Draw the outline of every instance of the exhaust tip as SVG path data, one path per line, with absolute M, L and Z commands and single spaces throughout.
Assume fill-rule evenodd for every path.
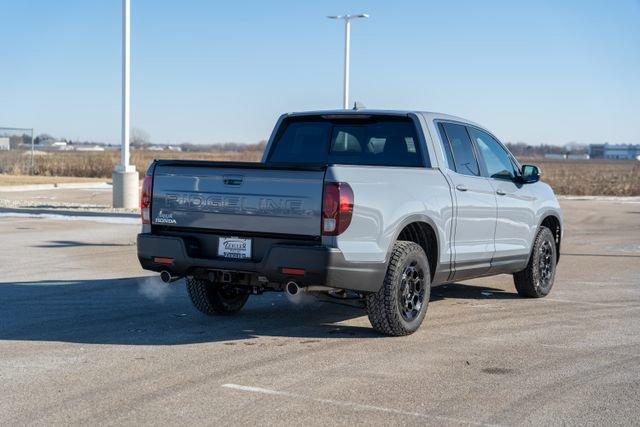
M 164 270 L 160 272 L 160 279 L 165 283 L 170 283 L 175 280 L 175 278 L 169 271 L 165 270 Z
M 300 291 L 300 287 L 299 286 L 296 282 L 291 281 L 286 284 L 285 289 L 286 293 L 291 296 L 297 295 Z

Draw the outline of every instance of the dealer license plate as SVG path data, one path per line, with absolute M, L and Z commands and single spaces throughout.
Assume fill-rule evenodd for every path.
M 225 258 L 246 259 L 251 258 L 251 249 L 252 251 L 251 239 L 246 239 L 235 237 L 219 237 L 218 255 Z

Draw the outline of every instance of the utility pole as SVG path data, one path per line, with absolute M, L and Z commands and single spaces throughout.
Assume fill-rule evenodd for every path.
M 350 38 L 351 20 L 355 19 L 364 18 L 364 19 L 369 18 L 369 14 L 364 14 L 350 15 L 340 15 L 328 16 L 329 19 L 334 19 L 338 20 L 341 19 L 345 21 L 345 35 L 344 58 L 344 70 L 343 93 L 343 109 L 349 109 L 349 90 L 350 68 Z

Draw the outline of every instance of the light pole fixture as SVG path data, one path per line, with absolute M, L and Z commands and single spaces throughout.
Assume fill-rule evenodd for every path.
M 122 98 L 121 145 L 121 156 L 120 163 L 115 168 L 113 172 L 113 185 L 112 189 L 113 193 L 113 207 L 122 208 L 133 208 L 138 207 L 139 201 L 139 177 L 134 165 L 130 165 L 130 148 L 129 144 L 130 130 L 130 0 L 122 0 Z
M 349 79 L 350 57 L 350 24 L 352 19 L 369 18 L 368 14 L 363 13 L 352 15 L 348 14 L 344 15 L 338 15 L 328 16 L 329 19 L 344 20 L 345 22 L 345 36 L 344 59 L 344 71 L 343 94 L 343 109 L 349 109 Z

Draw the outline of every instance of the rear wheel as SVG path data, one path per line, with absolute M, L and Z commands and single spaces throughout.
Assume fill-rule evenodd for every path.
M 416 331 L 422 323 L 427 310 L 430 294 L 430 273 L 428 259 L 423 249 L 416 243 L 404 241 L 400 241 L 395 243 L 383 285 L 378 292 L 370 294 L 366 297 L 366 306 L 369 319 L 374 329 L 387 335 L 394 336 L 408 335 Z
M 201 312 L 209 316 L 216 315 L 227 315 L 236 313 L 242 309 L 248 299 L 249 294 L 240 293 L 231 287 L 205 280 L 193 278 L 187 278 L 186 281 L 188 294 L 194 306 Z
M 550 229 L 546 227 L 540 227 L 533 244 L 532 250 L 527 267 L 523 270 L 513 275 L 516 289 L 520 296 L 534 298 L 540 298 L 546 296 L 551 290 L 555 276 L 557 255 L 554 235 Z

